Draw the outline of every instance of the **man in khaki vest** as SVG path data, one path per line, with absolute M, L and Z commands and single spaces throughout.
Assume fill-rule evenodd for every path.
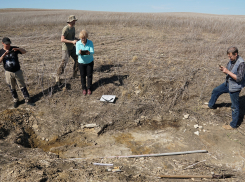
M 79 19 L 76 19 L 74 15 L 70 15 L 67 21 L 68 25 L 67 25 L 63 28 L 61 37 L 62 47 L 62 61 L 57 71 L 56 82 L 56 83 L 60 83 L 60 75 L 64 73 L 65 68 L 70 56 L 72 57 L 74 61 L 73 72 L 73 78 L 75 78 L 77 74 L 78 68 L 78 58 L 77 58 L 75 46 L 78 39 L 75 38 L 75 22 Z

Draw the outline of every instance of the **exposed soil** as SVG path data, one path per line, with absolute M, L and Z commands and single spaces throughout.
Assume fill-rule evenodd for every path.
M 1 15 L 7 21 L 12 18 L 13 25 L 3 26 L 1 21 L 0 38 L 7 36 L 11 38 L 12 44 L 25 48 L 28 52 L 24 55 L 20 55 L 21 67 L 24 72 L 26 83 L 35 107 L 25 105 L 20 90 L 17 90 L 22 103 L 18 108 L 14 108 L 9 88 L 5 83 L 4 70 L 1 65 L 0 70 L 1 93 L 0 104 L 0 181 L 37 181 L 41 182 L 66 181 L 243 181 L 244 177 L 245 147 L 244 137 L 245 129 L 243 121 L 245 110 L 244 100 L 245 95 L 243 90 L 240 95 L 241 109 L 241 125 L 238 129 L 229 131 L 222 129 L 222 125 L 230 123 L 231 117 L 230 100 L 229 95 L 222 95 L 217 102 L 217 110 L 202 109 L 203 103 L 208 101 L 213 88 L 223 82 L 225 76 L 218 71 L 217 63 L 224 65 L 229 61 L 226 57 L 226 48 L 232 45 L 238 45 L 240 56 L 245 57 L 243 39 L 236 41 L 229 37 L 224 38 L 229 31 L 229 20 L 221 16 L 193 14 L 143 14 L 140 20 L 138 14 L 119 14 L 95 12 L 71 11 L 47 11 L 16 10 L 0 10 Z M 69 14 L 76 14 L 79 20 L 76 25 L 76 34 L 85 27 L 89 32 L 89 39 L 93 41 L 95 49 L 95 61 L 93 84 L 93 93 L 89 96 L 82 96 L 80 76 L 72 79 L 72 60 L 70 60 L 62 79 L 61 85 L 56 85 L 54 76 L 60 63 L 61 53 L 60 33 L 66 22 L 57 18 L 59 16 L 66 18 Z M 159 178 L 160 175 L 211 175 L 233 174 L 233 178 L 217 179 L 198 178 L 192 179 L 171 179 Z M 167 156 L 130 158 L 125 156 L 135 155 L 179 152 L 204 150 L 208 153 L 199 153 Z M 116 95 L 115 103 L 106 103 L 99 100 L 102 95 Z M 37 18 L 29 25 L 25 23 L 19 25 L 17 20 L 21 16 L 27 18 Z M 215 21 L 220 27 L 216 28 L 204 27 L 203 24 L 215 25 Z M 112 166 L 97 166 L 92 163 L 114 164 Z M 234 21 L 235 25 L 241 25 L 241 20 L 238 16 Z M 233 32 L 230 36 L 235 37 L 242 32 Z M 15 25 L 13 19 L 17 19 Z M 193 126 L 198 124 L 199 128 Z M 57 22 L 51 19 L 56 18 Z M 199 135 L 194 134 L 198 131 Z

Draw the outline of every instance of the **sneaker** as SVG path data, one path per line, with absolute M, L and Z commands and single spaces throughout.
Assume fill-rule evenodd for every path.
M 229 125 L 223 125 L 222 127 L 227 130 L 231 130 L 236 129 L 234 128 Z
M 87 93 L 86 89 L 83 89 L 83 95 L 86 95 Z
M 19 102 L 17 101 L 18 102 L 14 102 L 14 108 L 17 108 L 19 106 Z
M 206 109 L 210 109 L 208 105 L 205 104 L 201 106 L 203 107 L 201 108 Z
M 201 106 L 201 108 L 206 109 L 216 109 L 216 106 L 210 108 L 208 105 L 204 104 Z
M 88 89 L 88 95 L 91 95 L 92 93 L 90 89 Z

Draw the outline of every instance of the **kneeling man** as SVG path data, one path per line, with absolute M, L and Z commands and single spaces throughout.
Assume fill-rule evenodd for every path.
M 215 107 L 215 103 L 220 95 L 224 93 L 229 93 L 231 101 L 232 116 L 232 120 L 229 125 L 224 125 L 223 128 L 228 130 L 233 129 L 238 127 L 239 113 L 239 94 L 244 86 L 245 86 L 245 80 L 244 76 L 245 70 L 245 63 L 243 59 L 238 55 L 238 51 L 237 47 L 232 46 L 227 49 L 227 54 L 230 60 L 229 61 L 226 67 L 220 66 L 220 71 L 221 71 L 226 74 L 226 79 L 224 83 L 213 89 L 210 101 L 209 100 L 208 106 L 209 108 L 214 109 Z

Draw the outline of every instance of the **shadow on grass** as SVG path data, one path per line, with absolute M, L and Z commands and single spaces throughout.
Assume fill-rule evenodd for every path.
M 117 65 L 108 64 L 106 65 L 102 65 L 94 70 L 94 71 L 99 72 L 111 72 L 112 71 L 111 68 L 116 67 L 121 67 L 123 66 L 119 64 Z
M 60 91 L 62 91 L 62 90 L 65 86 L 67 90 L 70 90 L 71 89 L 71 85 L 69 83 L 65 85 L 63 82 L 62 84 L 58 85 L 58 84 L 53 85 L 55 86 L 51 86 L 48 88 L 31 97 L 31 101 L 34 103 L 38 101 L 43 97 L 46 96 L 50 96 Z M 21 101 L 21 103 L 26 101 L 23 101 L 25 100 Z
M 221 103 L 219 104 L 215 104 L 216 109 L 217 108 L 226 107 L 231 107 L 231 103 Z
M 103 78 L 99 80 L 93 84 L 93 90 L 95 90 L 101 86 L 104 85 L 112 83 L 113 84 L 116 86 L 122 86 L 123 84 L 123 80 L 127 78 L 129 76 L 127 75 L 119 75 L 115 76 L 114 74 L 114 76 L 107 78 Z M 115 83 L 118 82 L 120 83 Z

